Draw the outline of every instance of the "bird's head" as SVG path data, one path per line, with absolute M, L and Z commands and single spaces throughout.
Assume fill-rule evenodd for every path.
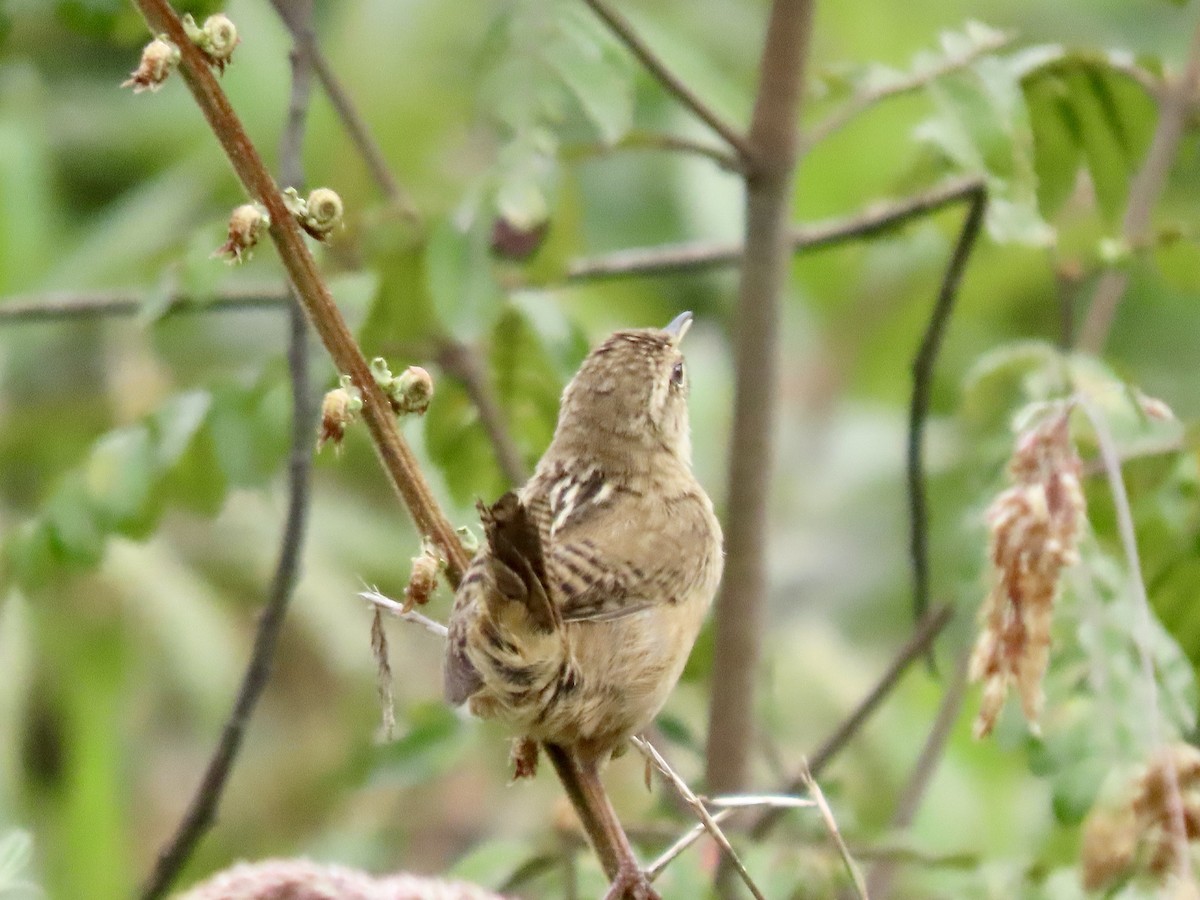
M 691 312 L 682 313 L 663 329 L 618 330 L 589 354 L 564 392 L 554 443 L 567 443 L 578 452 L 586 452 L 590 445 L 594 456 L 622 458 L 635 465 L 635 456 L 661 448 L 690 464 L 690 434 L 687 408 L 688 380 L 684 359 L 679 344 L 693 321 Z

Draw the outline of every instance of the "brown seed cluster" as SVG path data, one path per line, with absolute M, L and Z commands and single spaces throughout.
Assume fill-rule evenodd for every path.
M 1137 869 L 1162 882 L 1182 868 L 1176 814 L 1182 810 L 1184 829 L 1188 843 L 1200 837 L 1200 750 L 1188 744 L 1176 743 L 1161 750 L 1150 762 L 1129 791 L 1125 802 L 1116 807 L 1099 807 L 1091 812 L 1085 824 L 1081 858 L 1084 886 L 1091 890 L 1101 889 L 1129 876 Z
M 990 552 L 994 581 L 981 612 L 981 631 L 970 662 L 970 680 L 984 683 L 983 697 L 974 728 L 975 737 L 984 737 L 992 731 L 1011 685 L 1015 685 L 1027 720 L 1036 728 L 1043 703 L 1042 680 L 1048 664 L 1052 615 L 1062 570 L 1077 560 L 1076 543 L 1087 512 L 1080 484 L 1081 463 L 1069 435 L 1067 408 L 1042 420 L 1020 435 L 1008 467 L 1012 485 L 995 498 L 985 515 L 991 535 Z

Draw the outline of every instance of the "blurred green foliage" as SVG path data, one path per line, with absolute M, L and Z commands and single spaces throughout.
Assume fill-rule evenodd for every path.
M 1190 122 L 1146 247 L 1124 247 L 1118 225 L 1157 118 L 1154 84 L 1179 67 L 1196 12 L 1180 2 L 1093 0 L 819 4 L 806 122 L 828 123 L 869 95 L 892 93 L 806 149 L 795 193 L 799 221 L 836 216 L 970 172 L 990 187 L 987 235 L 970 262 L 935 382 L 929 437 L 934 593 L 961 613 L 939 648 L 942 676 L 914 671 L 822 779 L 844 833 L 863 858 L 901 856 L 897 897 L 1077 897 L 1080 822 L 1097 797 L 1119 791 L 1159 737 L 1193 736 L 1200 646 L 1200 443 L 1200 261 L 1196 240 L 1198 134 Z M 208 258 L 242 194 L 178 77 L 154 95 L 118 91 L 147 35 L 125 0 L 9 0 L 0 30 L 0 895 L 126 897 L 181 814 L 231 702 L 277 553 L 290 411 L 281 309 L 170 311 L 171 296 L 278 295 L 282 274 L 269 247 L 235 270 Z M 473 524 L 472 503 L 507 486 L 468 389 L 436 364 L 447 337 L 470 346 L 525 464 L 532 467 L 552 435 L 559 393 L 591 343 L 613 327 L 662 324 L 683 308 L 698 313 L 689 341 L 696 469 L 721 506 L 729 423 L 733 273 L 565 283 L 571 259 L 626 247 L 740 235 L 739 180 L 704 157 L 646 149 L 656 133 L 720 145 L 668 97 L 577 0 L 510 0 L 478 9 L 363 0 L 317 7 L 316 34 L 420 215 L 407 218 L 381 195 L 327 100 L 317 91 L 303 155 L 309 183 L 333 186 L 347 202 L 348 226 L 317 253 L 367 355 L 433 369 L 437 394 L 426 417 L 403 425 L 457 525 Z M 391 627 L 400 738 L 379 746 L 368 617 L 354 596 L 364 581 L 399 595 L 420 542 L 389 492 L 363 434 L 352 429 L 342 453 L 319 456 L 303 573 L 266 699 L 253 720 L 217 825 L 184 874 L 189 882 L 239 858 L 302 854 L 380 870 L 444 871 L 530 896 L 599 895 L 601 873 L 561 818 L 559 788 L 549 775 L 508 791 L 504 734 L 441 707 L 438 642 L 424 632 Z M 902 455 L 910 366 L 963 213 L 951 209 L 883 236 L 796 257 L 786 299 L 781 420 L 771 515 L 771 618 L 762 680 L 756 787 L 774 791 L 866 691 L 911 627 Z M 1035 737 L 1012 708 L 989 743 L 970 740 L 971 694 L 912 829 L 895 834 L 888 825 L 986 589 L 984 509 L 1000 485 L 1020 411 L 1086 389 L 1123 452 L 1145 583 L 1156 619 L 1144 635 L 1106 480 L 1088 467 L 1089 531 L 1060 603 L 1043 732 Z M 725 117 L 745 122 L 753 93 L 764 3 L 622 4 L 651 45 Z M 267 4 L 236 0 L 226 7 L 244 39 L 222 84 L 272 167 L 289 94 L 288 37 Z M 768 897 L 829 897 L 846 879 L 815 815 L 791 812 L 779 839 L 744 849 Z M 704 634 L 660 725 L 672 761 L 694 783 L 702 766 L 712 635 Z M 612 764 L 608 782 L 647 859 L 690 824 L 660 785 L 646 795 L 639 761 Z M 1103 363 L 1059 350 L 1103 269 L 1118 264 L 1131 277 Z M 3 304 L 89 295 L 100 290 L 136 299 L 139 315 L 40 323 L 5 320 Z M 665 872 L 664 897 L 703 896 L 715 856 L 694 848 Z M 1148 420 L 1133 390 L 1166 400 L 1179 421 Z M 1136 641 L 1145 641 L 1157 676 L 1152 704 Z M 317 353 L 314 377 L 332 387 L 338 373 Z M 1097 458 L 1094 434 L 1076 423 L 1085 460 Z M 1119 896 L 1148 896 L 1153 887 L 1132 883 Z M 200 19 L 217 4 L 180 4 Z

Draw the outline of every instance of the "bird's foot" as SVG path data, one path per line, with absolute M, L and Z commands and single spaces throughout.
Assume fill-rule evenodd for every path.
M 627 865 L 623 863 L 603 900 L 661 900 L 660 896 L 652 887 L 649 879 L 644 871 L 634 863 Z

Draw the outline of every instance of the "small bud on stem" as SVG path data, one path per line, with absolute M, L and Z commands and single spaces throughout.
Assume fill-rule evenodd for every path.
M 180 50 L 163 36 L 158 36 L 144 47 L 139 66 L 120 87 L 131 87 L 135 95 L 144 91 L 155 92 L 159 90 L 173 68 L 180 61 Z
M 222 75 L 226 65 L 230 62 L 235 48 L 241 42 L 233 21 L 223 14 L 218 13 L 208 17 L 202 26 L 198 26 L 190 14 L 185 14 L 182 19 L 182 25 L 188 37 L 203 54 L 208 63 Z
M 309 235 L 318 240 L 325 241 L 334 229 L 342 225 L 344 205 L 339 195 L 329 188 L 317 188 L 310 192 L 308 198 L 301 198 L 295 188 L 288 187 L 283 193 L 284 204 L 298 223 Z
M 332 441 L 335 447 L 335 452 L 340 451 L 346 428 L 354 421 L 363 404 L 361 393 L 353 384 L 349 375 L 341 375 L 339 387 L 327 392 L 322 402 L 321 421 L 318 432 L 317 452 L 319 452 L 325 443 Z
M 265 207 L 257 203 L 247 203 L 234 209 L 229 220 L 227 241 L 213 252 L 212 258 L 222 258 L 229 264 L 237 264 L 251 258 L 253 249 L 261 236 L 270 225 L 270 219 Z

